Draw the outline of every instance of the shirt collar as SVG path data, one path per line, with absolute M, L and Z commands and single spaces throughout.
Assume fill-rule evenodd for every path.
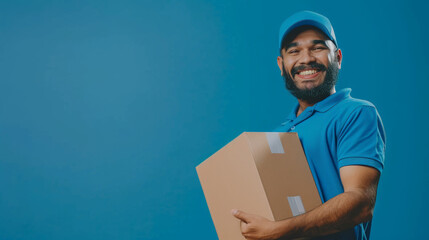
M 325 112 L 327 111 L 338 103 L 342 101 L 343 99 L 348 98 L 350 97 L 351 89 L 349 88 L 345 88 L 333 94 L 321 101 L 317 103 L 313 106 L 308 108 L 312 108 L 316 111 L 321 112 Z M 299 103 L 297 103 L 290 113 L 287 118 L 287 120 L 292 120 L 296 119 L 296 113 L 299 108 Z

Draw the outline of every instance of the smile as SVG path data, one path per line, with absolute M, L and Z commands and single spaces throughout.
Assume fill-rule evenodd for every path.
M 303 76 L 310 75 L 314 74 L 318 72 L 317 70 L 307 70 L 303 71 L 298 73 L 298 74 Z
M 299 78 L 304 79 L 310 79 L 314 78 L 320 74 L 322 72 L 318 69 L 307 69 L 309 70 L 304 70 L 299 72 L 296 74 Z

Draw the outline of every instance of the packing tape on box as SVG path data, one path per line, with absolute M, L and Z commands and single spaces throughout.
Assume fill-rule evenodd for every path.
M 272 153 L 285 153 L 284 150 L 280 137 L 278 132 L 266 132 L 266 136 L 270 149 Z
M 297 216 L 302 214 L 305 213 L 305 210 L 300 196 L 290 196 L 292 197 L 288 197 L 288 201 L 291 209 L 292 211 L 293 216 Z

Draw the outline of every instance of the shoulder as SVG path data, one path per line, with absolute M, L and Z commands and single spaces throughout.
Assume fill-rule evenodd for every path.
M 372 108 L 376 108 L 374 104 L 369 101 L 355 98 L 351 97 L 344 99 L 343 101 L 338 104 L 340 108 L 342 108 L 346 110 L 355 110 L 367 107 Z
M 376 110 L 374 104 L 369 101 L 352 97 L 350 94 L 352 89 L 342 89 L 321 102 L 317 104 L 317 108 L 322 112 L 327 112 L 329 116 L 333 116 L 335 118 L 343 118 L 345 114 L 346 116 L 355 111 L 359 111 L 363 109 L 371 109 Z
M 336 107 L 336 111 L 335 111 L 343 121 L 351 120 L 349 118 L 354 116 L 357 117 L 360 115 L 372 115 L 378 118 L 380 117 L 377 110 L 375 106 L 372 102 L 365 100 L 349 97 L 338 103 Z
M 374 104 L 369 101 L 350 97 L 349 97 L 338 103 L 333 113 L 336 117 L 337 130 L 340 130 L 340 134 L 349 129 L 353 127 L 364 129 L 368 127 L 376 127 L 380 129 L 384 129 L 382 121 L 380 116 Z

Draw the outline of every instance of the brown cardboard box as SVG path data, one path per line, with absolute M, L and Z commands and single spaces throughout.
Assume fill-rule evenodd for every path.
M 322 204 L 297 133 L 279 133 L 245 132 L 200 164 L 196 168 L 204 193 L 217 233 L 220 240 L 238 240 L 245 239 L 241 234 L 238 220 L 232 216 L 231 209 L 237 209 L 262 216 L 271 220 L 281 220 L 301 214 Z

